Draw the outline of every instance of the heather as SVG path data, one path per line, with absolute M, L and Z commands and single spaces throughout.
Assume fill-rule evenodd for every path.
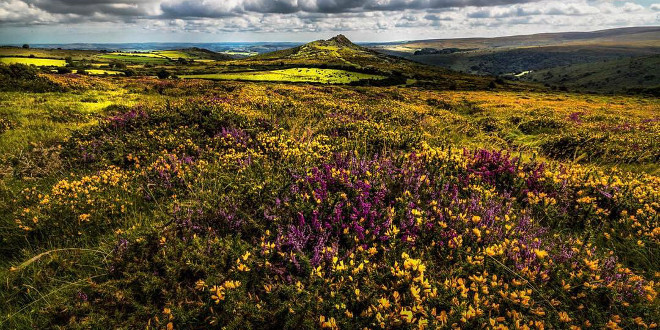
M 660 193 L 657 100 L 633 97 L 510 91 L 450 91 L 408 86 L 376 87 L 300 85 L 135 78 L 97 78 L 74 75 L 44 75 L 59 86 L 81 86 L 77 94 L 22 93 L 21 98 L 3 99 L 0 124 L 7 122 L 2 138 L 26 129 L 33 111 L 61 115 L 44 119 L 43 126 L 61 128 L 1 145 L 0 230 L 2 241 L 0 327 L 137 328 L 445 328 L 640 328 L 657 326 Z M 41 109 L 29 101 L 38 97 L 78 106 Z

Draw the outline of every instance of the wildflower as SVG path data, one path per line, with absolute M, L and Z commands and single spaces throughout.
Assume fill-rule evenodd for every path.
M 548 252 L 544 251 L 546 250 L 534 249 L 534 252 L 539 259 L 543 259 L 548 256 Z
M 400 315 L 404 321 L 405 320 L 408 323 L 412 323 L 413 314 L 411 311 L 407 310 L 402 310 L 400 313 Z
M 334 329 L 337 328 L 336 322 L 334 318 L 332 317 L 327 319 L 323 316 L 320 316 L 319 318 L 319 322 L 321 326 L 321 328 L 330 328 Z

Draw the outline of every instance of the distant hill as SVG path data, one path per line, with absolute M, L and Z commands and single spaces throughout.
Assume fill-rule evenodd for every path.
M 472 38 L 438 39 L 421 40 L 379 45 L 373 45 L 373 49 L 403 53 L 413 53 L 417 50 L 425 48 L 442 49 L 452 48 L 467 49 L 513 48 L 547 46 L 569 46 L 588 45 L 638 47 L 660 48 L 660 27 L 632 27 L 586 32 L 543 33 L 539 34 L 522 35 L 488 38 Z
M 259 67 L 266 69 L 285 67 L 306 67 L 335 68 L 361 72 L 378 74 L 391 77 L 381 82 L 396 84 L 405 83 L 426 84 L 439 88 L 482 89 L 494 84 L 494 78 L 488 78 L 451 71 L 435 66 L 426 65 L 404 58 L 381 53 L 354 43 L 343 35 L 339 35 L 327 40 L 320 40 L 292 48 L 258 55 L 231 62 L 232 65 L 254 68 Z
M 630 83 L 629 90 L 635 91 L 639 88 L 647 88 L 653 83 L 653 79 L 637 83 L 629 77 L 633 72 L 624 68 L 623 64 L 634 60 L 653 71 L 654 55 L 660 54 L 660 27 L 635 27 L 586 32 L 550 33 L 492 38 L 435 39 L 376 45 L 371 45 L 371 49 L 382 53 L 401 57 L 421 63 L 437 66 L 459 72 L 481 75 L 512 77 L 531 71 L 542 71 L 543 77 L 536 73 L 524 77 L 524 80 L 530 80 L 554 86 L 564 86 L 568 85 L 581 90 L 609 92 L 622 90 L 621 82 Z M 568 84 L 556 81 L 556 73 L 562 76 L 574 68 L 579 71 L 586 70 L 592 78 L 585 80 L 578 78 L 579 82 Z M 612 67 L 617 67 L 616 71 L 596 74 L 599 70 L 608 70 Z M 595 81 L 594 77 L 602 77 L 603 81 Z M 604 66 L 598 64 L 604 62 L 613 64 Z M 554 79 L 547 78 L 549 73 Z
M 227 60 L 231 60 L 235 59 L 232 56 L 212 51 L 207 49 L 195 47 L 180 49 L 179 51 L 183 52 L 187 54 L 192 58 L 199 59 L 206 59 L 220 61 Z
M 579 64 L 529 72 L 519 76 L 520 81 L 541 82 L 553 87 L 565 88 L 572 90 L 652 94 L 660 97 L 660 55 L 629 58 L 600 62 Z
M 418 63 L 397 57 L 389 56 L 355 44 L 343 35 L 339 35 L 327 40 L 320 40 L 292 48 L 258 55 L 241 60 L 245 63 L 271 65 L 308 65 L 348 68 L 366 70 L 373 70 L 381 72 L 387 72 L 414 73 L 416 68 L 421 67 Z

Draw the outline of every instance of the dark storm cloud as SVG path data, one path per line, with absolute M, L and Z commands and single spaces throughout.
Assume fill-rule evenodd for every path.
M 444 8 L 475 6 L 481 7 L 536 2 L 540 0 L 228 0 L 224 1 L 216 0 L 204 0 L 200 1 L 190 0 L 171 0 L 163 3 L 160 6 L 164 16 L 169 18 L 204 17 L 221 17 L 239 15 L 249 12 L 269 14 L 287 14 L 299 12 L 329 14 L 382 11 L 428 10 Z
M 175 2 L 169 2 L 160 4 L 160 9 L 163 11 L 162 16 L 166 18 L 206 17 L 211 18 L 218 18 L 238 15 L 241 11 L 239 8 L 233 7 L 213 6 L 201 1 L 179 1 Z
M 26 25 L 58 22 L 65 23 L 84 21 L 104 21 L 131 22 L 142 19 L 180 19 L 244 17 L 262 14 L 294 14 L 304 19 L 305 15 L 318 15 L 319 19 L 332 15 L 337 15 L 414 10 L 423 10 L 432 11 L 445 8 L 457 8 L 471 6 L 487 7 L 508 4 L 534 2 L 540 0 L 0 0 L 0 17 L 4 18 L 0 23 L 22 23 Z M 3 7 L 8 8 L 2 13 Z
M 276 13 L 283 14 L 294 13 L 299 11 L 298 1 L 292 0 L 283 0 L 263 1 L 259 0 L 255 1 L 245 1 L 245 4 L 243 6 L 246 11 L 250 11 L 262 13 Z
M 364 9 L 369 10 L 395 10 L 418 9 L 430 9 L 445 8 L 458 7 L 477 6 L 481 7 L 514 4 L 518 4 L 532 2 L 536 2 L 539 0 L 383 0 L 381 1 L 374 0 L 370 1 L 366 1 Z
M 23 2 L 32 7 L 37 8 L 51 14 L 80 15 L 80 16 L 105 15 L 127 17 L 137 17 L 145 15 L 147 12 L 144 6 L 149 1 L 121 0 L 30 0 L 23 0 Z

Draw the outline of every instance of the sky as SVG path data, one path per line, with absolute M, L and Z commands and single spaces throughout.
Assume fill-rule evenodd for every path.
M 0 44 L 49 43 L 191 42 L 282 41 L 303 42 L 328 38 L 341 33 L 357 42 L 378 42 L 437 38 L 488 37 L 546 32 L 589 31 L 619 27 L 660 25 L 660 0 L 632 0 L 628 1 L 608 0 L 0 0 Z

